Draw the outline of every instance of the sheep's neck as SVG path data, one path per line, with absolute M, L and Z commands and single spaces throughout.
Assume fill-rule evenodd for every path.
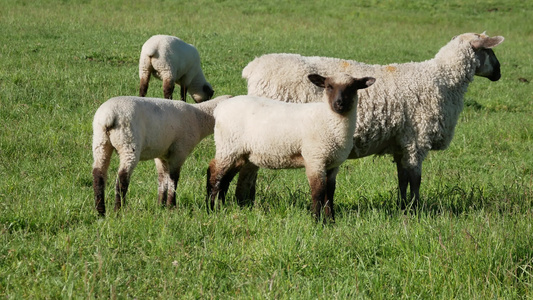
M 449 88 L 457 88 L 465 91 L 469 83 L 473 81 L 476 67 L 476 61 L 475 54 L 469 45 L 462 46 L 456 45 L 447 45 L 439 51 L 432 61 L 435 63 L 439 74 L 443 74 L 445 76 L 439 76 L 438 79 L 443 84 Z
M 213 112 L 217 105 L 220 100 L 210 100 L 197 104 L 193 104 L 198 110 L 197 115 L 198 123 L 197 123 L 199 127 L 202 134 L 202 138 L 213 133 L 214 131 L 215 120 L 213 116 Z

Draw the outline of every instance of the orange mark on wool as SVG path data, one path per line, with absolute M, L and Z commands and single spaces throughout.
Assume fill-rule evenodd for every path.
M 350 63 L 347 61 L 343 60 L 341 63 L 341 67 L 345 70 L 350 66 Z
M 391 72 L 395 72 L 397 68 L 393 66 L 388 65 L 388 66 L 385 67 L 386 71 Z

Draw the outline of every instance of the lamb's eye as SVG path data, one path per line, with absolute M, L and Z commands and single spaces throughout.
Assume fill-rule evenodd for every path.
M 330 84 L 328 84 L 327 87 L 328 90 L 332 90 L 333 88 L 334 87 Z

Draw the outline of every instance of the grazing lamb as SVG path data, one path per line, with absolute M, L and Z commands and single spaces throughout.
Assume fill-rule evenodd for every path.
M 206 81 L 200 65 L 200 57 L 196 48 L 176 37 L 163 35 L 155 35 L 146 41 L 142 47 L 139 63 L 139 69 L 140 83 L 139 96 L 144 97 L 147 93 L 150 77 L 152 74 L 163 81 L 164 97 L 171 100 L 176 82 L 181 88 L 180 92 L 181 100 L 186 100 L 187 91 L 193 97 L 194 101 L 198 103 L 209 99 L 213 96 L 214 92 L 210 84 Z
M 95 114 L 93 124 L 93 184 L 96 208 L 100 215 L 105 215 L 105 203 L 104 198 L 107 173 L 113 151 L 116 150 L 120 159 L 120 163 L 116 185 L 115 210 L 119 209 L 124 201 L 132 172 L 140 160 L 154 159 L 158 173 L 159 191 L 158 199 L 160 204 L 171 206 L 176 206 L 175 190 L 179 179 L 181 167 L 195 146 L 205 137 L 213 133 L 214 123 L 213 112 L 217 104 L 231 96 L 221 96 L 209 101 L 198 104 L 189 104 L 179 101 L 174 101 L 163 99 L 123 96 L 110 99 L 101 105 Z
M 397 166 L 400 196 L 402 209 L 407 206 L 407 186 L 410 185 L 410 199 L 414 197 L 413 207 L 418 205 L 422 163 L 429 150 L 442 150 L 447 148 L 452 139 L 457 121 L 463 106 L 463 97 L 475 75 L 486 77 L 492 81 L 497 81 L 501 76 L 499 62 L 491 48 L 503 42 L 504 38 L 500 36 L 490 37 L 485 34 L 466 33 L 455 37 L 437 53 L 434 58 L 423 62 L 383 65 L 369 65 L 353 61 L 326 57 L 305 57 L 294 54 L 269 54 L 255 59 L 244 68 L 242 75 L 248 82 L 248 94 L 293 102 L 315 102 L 321 99 L 320 90 L 304 81 L 305 74 L 313 72 L 329 75 L 340 72 L 344 72 L 355 77 L 364 76 L 372 76 L 379 79 L 373 87 L 359 92 L 357 123 L 354 139 L 354 147 L 348 159 L 359 158 L 374 154 L 391 154 Z M 244 175 L 241 171 L 240 177 L 247 177 L 255 183 L 253 170 Z
M 311 82 L 324 90 L 324 101 L 319 103 L 298 104 L 281 102 L 254 96 L 239 96 L 220 104 L 215 111 L 215 125 L 214 136 L 216 147 L 216 154 L 208 169 L 207 198 L 207 209 L 214 209 L 216 196 L 224 203 L 228 186 L 235 173 L 245 165 L 256 172 L 259 167 L 274 169 L 305 167 L 312 194 L 312 208 L 316 217 L 320 217 L 320 212 L 323 208 L 325 216 L 334 220 L 333 199 L 335 188 L 335 180 L 339 165 L 349 156 L 353 143 L 352 137 L 356 122 L 357 90 L 366 88 L 374 83 L 375 79 L 370 77 L 358 79 L 345 75 L 326 78 L 316 74 L 307 76 Z

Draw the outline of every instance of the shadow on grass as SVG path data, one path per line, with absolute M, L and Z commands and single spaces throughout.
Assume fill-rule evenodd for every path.
M 450 214 L 458 216 L 469 212 L 484 211 L 502 214 L 508 214 L 533 213 L 533 191 L 528 187 L 517 183 L 509 186 L 497 187 L 492 186 L 488 187 L 474 186 L 467 188 L 456 185 L 450 186 L 445 186 L 423 191 L 421 202 L 418 208 L 407 212 L 400 209 L 397 192 L 393 190 L 371 195 L 361 195 L 348 200 L 337 197 L 334 205 L 336 218 L 343 218 L 350 215 L 363 215 L 376 210 L 392 216 L 401 214 L 428 215 Z M 12 233 L 21 231 L 30 232 L 46 232 L 54 234 L 62 230 L 93 224 L 98 218 L 90 206 L 83 206 L 80 202 L 80 207 L 69 207 L 69 212 L 48 212 L 38 216 L 31 214 L 27 215 L 14 212 L 0 215 L 0 225 L 5 232 Z M 295 189 L 287 188 L 276 190 L 270 189 L 258 191 L 255 203 L 247 203 L 239 209 L 259 209 L 266 214 L 289 214 L 290 210 L 295 209 L 306 211 L 311 215 L 311 204 L 309 192 L 306 185 Z M 179 199 L 176 207 L 169 210 L 179 210 L 182 215 L 193 215 L 199 211 L 206 212 L 205 198 L 187 197 Z M 128 208 L 147 214 L 157 214 L 170 208 L 158 205 L 155 200 L 139 204 L 134 208 Z M 222 210 L 238 205 L 232 191 L 229 192 L 227 201 Z M 133 213 L 127 209 L 121 213 Z M 130 202 L 128 206 L 134 204 Z
M 364 213 L 374 210 L 381 210 L 390 215 L 408 213 L 434 215 L 450 213 L 457 216 L 466 213 L 483 210 L 488 211 L 497 212 L 501 214 L 530 212 L 533 208 L 533 202 L 532 191 L 528 190 L 524 187 L 519 185 L 505 186 L 498 189 L 492 187 L 488 192 L 484 187 L 474 186 L 466 189 L 457 185 L 452 186 L 446 186 L 436 190 L 427 191 L 423 195 L 418 207 L 405 211 L 401 210 L 399 204 L 399 197 L 397 191 L 390 191 L 386 193 L 381 193 L 371 197 L 361 196 L 355 201 L 351 202 L 335 202 L 335 208 L 339 215 L 357 213 L 357 214 Z
M 376 210 L 381 211 L 391 216 L 401 214 L 427 215 L 431 216 L 443 214 L 451 214 L 457 216 L 470 212 L 485 211 L 503 214 L 518 213 L 528 213 L 533 211 L 533 191 L 524 186 L 518 185 L 485 188 L 480 186 L 462 187 L 458 185 L 446 186 L 424 191 L 418 207 L 407 210 L 400 209 L 398 192 L 394 190 L 368 196 L 362 195 L 357 198 L 347 200 L 336 198 L 334 206 L 337 219 L 348 215 L 357 214 L 364 214 Z M 310 212 L 311 202 L 308 189 L 303 187 L 295 190 L 285 189 L 277 191 L 270 190 L 258 192 L 255 203 L 247 203 L 241 206 L 242 209 L 259 208 L 267 214 L 274 212 L 282 214 L 290 208 L 302 209 Z M 228 196 L 226 205 L 238 205 L 231 192 Z

